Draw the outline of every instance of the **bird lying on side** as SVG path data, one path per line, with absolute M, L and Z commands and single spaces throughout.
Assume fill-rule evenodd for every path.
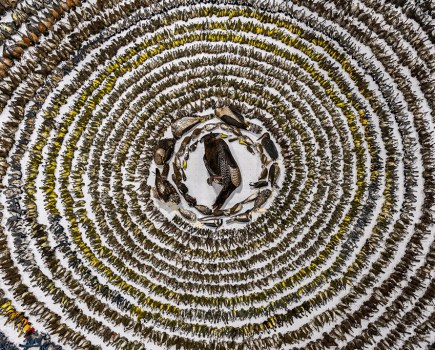
M 215 111 L 216 116 L 226 123 L 240 129 L 247 129 L 247 128 L 249 124 L 245 121 L 244 117 L 240 111 L 236 108 L 232 106 L 226 106 L 218 108 Z
M 204 142 L 205 153 L 203 159 L 210 177 L 207 181 L 210 186 L 214 182 L 215 182 L 223 186 L 222 189 L 213 205 L 214 210 L 220 209 L 235 189 L 241 185 L 241 175 L 240 170 L 227 144 L 223 139 L 219 138 L 219 134 L 215 133 L 210 133 L 202 137 L 201 142 Z
M 278 152 L 276 146 L 270 137 L 270 134 L 266 132 L 258 139 L 260 141 L 261 139 L 261 143 L 268 154 L 272 160 L 277 160 L 278 158 Z
M 215 109 L 215 116 L 220 119 L 225 123 L 238 129 L 242 129 L 250 131 L 256 134 L 260 133 L 262 129 L 259 125 L 246 121 L 244 115 L 240 109 L 233 105 L 228 105 L 230 106 L 226 106 L 220 107 Z
M 170 203 L 179 204 L 180 202 L 180 197 L 177 192 L 173 185 L 167 180 L 166 176 L 161 174 L 159 169 L 156 169 L 155 186 L 155 192 L 158 198 L 166 203 Z

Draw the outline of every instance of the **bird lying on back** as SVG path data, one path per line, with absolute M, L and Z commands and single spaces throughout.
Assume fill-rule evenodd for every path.
M 240 170 L 226 142 L 216 133 L 211 133 L 204 136 L 200 141 L 204 143 L 205 153 L 203 159 L 210 177 L 207 181 L 210 186 L 214 182 L 223 186 L 222 189 L 213 205 L 213 209 L 216 210 L 220 209 L 236 188 L 240 186 L 241 182 L 241 175 Z

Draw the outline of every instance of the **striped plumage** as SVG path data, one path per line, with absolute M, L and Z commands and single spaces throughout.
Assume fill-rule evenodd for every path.
M 213 205 L 213 209 L 220 209 L 225 202 L 236 188 L 240 186 L 241 182 L 241 175 L 240 170 L 226 142 L 222 139 L 217 137 L 219 134 L 211 133 L 206 135 L 202 138 L 202 142 L 204 142 L 205 151 L 204 160 L 205 165 L 210 175 L 209 184 L 216 182 L 222 185 L 222 189 Z

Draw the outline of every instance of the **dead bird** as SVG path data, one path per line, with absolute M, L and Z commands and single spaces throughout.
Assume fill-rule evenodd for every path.
M 167 178 L 168 175 L 170 170 L 169 164 L 165 163 L 163 167 L 162 173 L 162 177 Z
M 246 146 L 248 151 L 252 154 L 255 155 L 255 151 L 253 147 L 248 145 L 249 146 Z
M 265 204 L 272 193 L 273 192 L 269 189 L 265 189 L 267 190 L 260 191 L 257 197 L 254 202 L 253 210 L 255 210 L 261 208 L 262 205 Z
M 217 216 L 225 216 L 227 215 L 227 211 L 225 210 L 217 209 L 219 210 L 215 210 L 212 212 L 212 216 L 216 217 Z
M 206 125 L 205 126 L 205 130 L 207 131 L 211 131 L 215 129 L 220 125 L 216 123 L 211 123 Z
M 186 192 L 187 193 L 182 193 L 183 198 L 185 199 L 189 206 L 194 207 L 197 205 L 197 199 L 190 195 Z
M 214 182 L 220 183 L 223 187 L 216 200 L 213 205 L 213 209 L 220 209 L 225 202 L 236 188 L 240 186 L 241 182 L 241 175 L 240 170 L 226 142 L 217 136 L 220 134 L 211 133 L 204 136 L 201 140 L 204 144 L 205 150 L 204 163 L 210 176 L 207 182 L 211 185 Z
M 193 116 L 191 117 L 183 117 L 175 121 L 171 124 L 171 128 L 173 136 L 178 139 L 179 138 L 185 133 L 190 130 L 195 126 L 202 122 L 206 119 L 199 117 Z
M 159 140 L 156 151 L 155 150 L 154 156 L 154 160 L 157 165 L 162 165 L 168 161 L 172 155 L 174 150 L 175 142 L 175 140 L 171 138 L 172 139 L 163 139 Z
M 256 182 L 251 182 L 250 185 L 252 188 L 260 188 L 268 186 L 269 182 L 265 180 L 261 180 Z
M 268 169 L 265 165 L 262 170 L 260 175 L 259 180 L 263 180 L 267 178 L 268 176 Z
M 189 152 L 194 152 L 196 149 L 199 141 L 198 140 L 196 141 L 189 146 Z
M 268 166 L 270 163 L 271 162 L 264 153 L 262 154 L 261 155 L 261 162 L 263 166 Z
M 246 223 L 251 221 L 252 219 L 252 213 L 250 210 L 243 213 L 236 215 L 232 217 L 226 221 L 227 224 L 236 223 Z
M 190 210 L 182 208 L 179 208 L 179 211 L 182 216 L 186 219 L 193 222 L 197 220 L 197 217 L 195 213 Z
M 195 209 L 196 209 L 201 213 L 205 215 L 210 215 L 214 212 L 208 207 L 203 205 L 194 205 Z
M 243 145 L 245 145 L 254 146 L 255 144 L 253 140 L 248 136 L 247 135 L 243 135 L 239 137 L 239 143 Z
M 235 214 L 239 212 L 240 212 L 240 209 L 241 211 L 243 207 L 243 203 L 237 203 L 229 209 L 230 216 L 231 215 Z
M 199 220 L 199 221 L 206 226 L 213 228 L 218 228 L 223 225 L 223 220 L 221 219 L 210 219 L 208 218 L 204 219 L 205 218 Z
M 278 178 L 279 178 L 280 174 L 280 169 L 277 163 L 275 161 L 271 166 L 269 172 L 269 180 L 270 184 L 274 187 L 276 187 Z
M 223 106 L 225 107 L 216 108 L 215 113 L 217 117 L 226 123 L 237 128 L 242 129 L 247 129 L 248 125 L 249 125 L 245 120 L 240 110 L 233 106 Z
M 180 202 L 180 197 L 177 192 L 173 185 L 164 177 L 161 174 L 159 169 L 156 169 L 155 188 L 158 198 L 165 202 L 171 202 L 169 203 L 179 204 Z
M 184 153 L 186 146 L 190 143 L 192 138 L 190 137 L 192 136 L 186 136 L 181 142 L 178 153 Z
M 275 144 L 270 137 L 270 134 L 267 132 L 263 134 L 258 140 L 259 142 L 261 139 L 261 143 L 263 147 L 266 151 L 272 160 L 276 160 L 278 157 L 278 152 Z
M 177 182 L 174 174 L 172 174 L 172 179 L 174 182 L 179 191 L 182 195 L 188 193 L 188 189 L 186 185 L 182 182 L 181 181 Z
M 244 204 L 254 201 L 258 196 L 259 192 L 258 191 L 252 194 L 240 203 Z

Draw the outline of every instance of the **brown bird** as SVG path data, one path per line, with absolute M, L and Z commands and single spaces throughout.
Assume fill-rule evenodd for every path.
M 223 139 L 219 138 L 217 133 L 211 133 L 204 136 L 200 141 L 204 143 L 205 151 L 203 160 L 210 177 L 207 181 L 210 185 L 215 182 L 223 186 L 222 189 L 213 205 L 213 210 L 220 209 L 225 202 L 236 188 L 240 186 L 241 182 L 241 175 L 240 170 L 227 144 Z
M 187 132 L 200 123 L 204 122 L 206 118 L 194 116 L 186 116 L 181 118 L 180 118 L 175 121 L 171 124 L 171 128 L 173 136 L 177 139 L 179 139 L 183 134 Z
M 215 111 L 216 116 L 226 123 L 241 129 L 247 129 L 248 125 L 249 125 L 245 120 L 243 115 L 242 114 L 236 107 L 232 106 L 223 106 L 225 107 L 217 108 Z
M 159 169 L 156 169 L 155 188 L 157 194 L 159 198 L 160 199 L 165 202 L 170 202 L 175 204 L 179 204 L 180 202 L 180 197 L 177 192 L 173 185 L 168 181 L 166 177 L 162 176 Z
M 154 159 L 157 165 L 162 165 L 166 163 L 172 155 L 174 148 L 175 144 L 175 140 L 171 138 L 172 139 L 162 139 L 158 141 L 157 149 L 156 150 L 154 154 Z

